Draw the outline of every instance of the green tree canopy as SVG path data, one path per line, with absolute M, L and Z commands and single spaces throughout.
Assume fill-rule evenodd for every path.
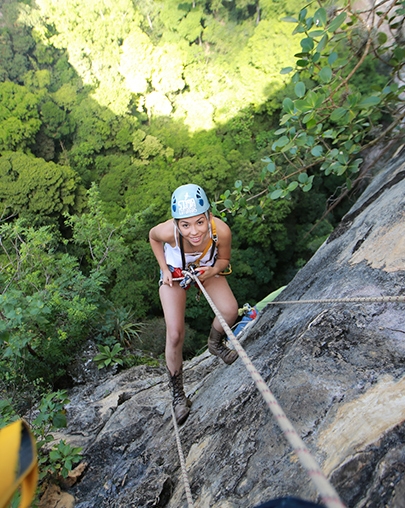
M 2 216 L 9 215 L 19 217 L 26 217 L 36 224 L 44 223 L 60 218 L 62 212 L 79 210 L 81 206 L 81 197 L 82 191 L 77 173 L 68 167 L 49 162 L 18 152 L 3 152 L 0 156 L 0 204 Z
M 25 150 L 34 143 L 36 134 L 39 130 L 41 125 L 38 109 L 40 98 L 29 91 L 26 87 L 7 81 L 0 84 L 0 151 L 11 150 Z

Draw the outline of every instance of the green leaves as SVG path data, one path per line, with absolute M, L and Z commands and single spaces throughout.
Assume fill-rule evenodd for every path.
M 275 200 L 276 200 L 283 196 L 284 191 L 282 190 L 284 189 L 275 189 L 270 195 L 270 199 Z
M 116 343 L 111 350 L 109 346 L 99 346 L 99 353 L 92 359 L 97 365 L 99 369 L 118 364 L 123 366 L 123 361 L 120 355 L 124 348 L 118 343 Z
M 274 142 L 272 146 L 272 150 L 276 151 L 286 146 L 290 141 L 289 137 L 282 135 L 278 140 Z
M 338 30 L 346 20 L 347 16 L 346 12 L 341 12 L 337 17 L 333 19 L 327 28 L 328 33 L 329 32 L 334 32 Z
M 300 43 L 302 48 L 302 51 L 305 53 L 310 53 L 314 47 L 314 42 L 312 38 L 311 37 L 307 37 L 307 38 L 302 39 Z
M 328 34 L 324 33 L 318 44 L 316 48 L 316 52 L 318 55 L 322 53 L 326 46 L 329 40 Z
M 371 83 L 366 85 L 355 74 L 362 72 L 362 65 L 369 65 L 373 57 L 381 52 L 381 47 L 369 48 L 369 55 L 351 47 L 354 41 L 358 38 L 363 29 L 356 15 L 348 10 L 342 10 L 330 18 L 325 8 L 319 7 L 311 18 L 306 8 L 302 9 L 297 18 L 287 20 L 296 23 L 294 34 L 302 34 L 301 52 L 296 54 L 296 68 L 283 69 L 283 73 L 295 71 L 292 79 L 293 93 L 283 99 L 283 112 L 273 138 L 269 158 L 272 162 L 272 178 L 268 188 L 268 197 L 273 200 L 286 198 L 298 188 L 308 193 L 312 185 L 312 179 L 319 171 L 325 176 L 332 174 L 340 176 L 347 174 L 347 186 L 351 185 L 350 178 L 358 173 L 363 159 L 358 155 L 370 140 L 370 132 L 384 111 L 388 118 L 396 110 L 395 104 L 399 99 L 399 91 L 394 84 L 397 80 L 388 75 L 385 79 L 372 79 L 375 75 L 368 73 Z M 403 65 L 405 58 L 405 49 L 395 44 L 390 53 L 394 76 L 398 65 Z M 377 35 L 378 44 L 388 44 L 388 38 L 382 33 Z M 395 29 L 395 20 L 387 7 L 392 24 Z M 268 171 L 262 171 L 261 178 L 269 178 Z M 314 174 L 308 175 L 305 168 L 311 168 Z M 378 16 L 384 17 L 381 11 Z
M 377 96 L 370 96 L 364 98 L 359 102 L 358 107 L 364 109 L 371 108 L 380 104 L 381 100 L 381 98 Z
M 333 65 L 336 61 L 338 58 L 338 53 L 334 51 L 332 51 L 329 55 L 327 59 L 329 66 L 333 66 Z
M 37 432 L 40 432 L 43 436 L 52 429 L 56 429 L 66 427 L 67 422 L 66 421 L 65 406 L 69 401 L 66 396 L 66 391 L 60 390 L 61 391 L 49 393 L 43 396 L 38 409 L 39 411 L 38 416 L 33 420 L 33 424 Z
M 327 22 L 327 13 L 325 8 L 319 8 L 315 13 L 313 17 L 314 23 L 317 26 L 325 26 Z
M 57 252 L 58 238 L 53 228 L 44 226 L 38 229 L 26 226 L 23 220 L 18 220 L 13 223 L 0 225 L 3 252 L 7 253 L 8 267 L 2 266 L 0 273 L 1 281 L 7 289 L 0 297 L 0 332 L 4 340 L 0 345 L 0 355 L 8 360 L 10 383 L 18 378 L 20 383 L 30 383 L 39 377 L 49 384 L 63 374 L 78 346 L 96 321 L 97 311 L 104 297 L 103 286 L 106 280 L 102 272 L 93 271 L 88 277 L 80 272 L 78 261 L 72 256 L 64 252 Z
M 306 172 L 300 172 L 296 180 L 291 180 L 288 184 L 284 181 L 280 181 L 274 186 L 270 187 L 270 191 L 268 195 L 269 199 L 273 200 L 284 199 L 289 197 L 292 192 L 299 188 L 304 192 L 309 192 L 313 186 L 314 175 L 309 176 Z
M 311 148 L 311 154 L 315 157 L 320 157 L 322 155 L 323 151 L 323 146 L 321 145 L 316 145 L 315 147 Z
M 107 274 L 111 273 L 122 261 L 128 254 L 128 249 L 125 245 L 124 239 L 120 234 L 120 229 L 107 220 L 102 208 L 102 201 L 100 197 L 100 193 L 97 186 L 94 183 L 88 192 L 88 212 L 81 215 L 70 216 L 66 213 L 66 223 L 70 225 L 73 229 L 74 238 L 77 245 L 85 246 L 88 261 L 93 268 L 97 270 L 103 268 Z M 123 223 L 121 229 L 123 229 Z
M 314 177 L 314 175 L 310 176 L 305 172 L 301 173 L 300 173 L 298 177 L 298 181 L 303 192 L 308 192 L 311 190 Z
M 240 213 L 244 216 L 249 216 L 252 220 L 256 220 L 258 216 L 262 213 L 261 207 L 255 204 L 250 204 L 248 196 L 252 193 L 256 182 L 252 180 L 247 184 L 243 184 L 242 180 L 237 180 L 234 185 L 235 189 L 231 192 L 230 190 L 225 191 L 225 193 L 221 195 L 219 200 L 213 204 L 213 213 L 220 215 L 226 221 L 226 211 L 232 215 Z M 275 171 L 275 165 L 269 158 L 265 158 L 263 162 L 269 162 L 263 170 L 261 174 L 261 179 L 264 180 L 267 174 Z
M 304 97 L 306 91 L 306 87 L 304 83 L 300 81 L 295 86 L 294 90 L 296 95 L 300 98 Z
M 63 478 L 67 478 L 74 465 L 82 460 L 82 455 L 81 457 L 82 447 L 73 447 L 64 440 L 60 440 L 57 446 L 52 449 L 49 454 L 50 463 L 48 467 L 49 467 L 49 471 L 57 476 L 59 475 L 63 477 Z
M 343 107 L 340 107 L 338 108 L 331 113 L 330 119 L 331 121 L 336 122 L 342 118 L 347 112 L 347 109 Z
M 294 114 L 294 103 L 289 97 L 285 97 L 283 101 L 283 107 L 284 111 L 285 111 L 291 115 Z
M 49 475 L 57 477 L 59 476 L 66 478 L 76 462 L 80 462 L 82 448 L 78 447 L 74 447 L 61 440 L 49 450 L 49 443 L 55 440 L 52 432 L 67 425 L 65 406 L 70 402 L 66 395 L 66 391 L 60 390 L 61 391 L 46 393 L 42 398 L 37 408 L 38 413 L 32 424 L 33 432 L 37 442 L 40 471 L 40 480 Z
M 323 67 L 319 73 L 319 77 L 322 82 L 325 83 L 329 83 L 331 80 L 333 75 L 332 73 L 332 69 L 328 66 L 324 67 Z

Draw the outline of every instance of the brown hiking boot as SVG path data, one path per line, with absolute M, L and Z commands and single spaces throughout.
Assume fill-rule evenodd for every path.
M 177 424 L 180 425 L 185 422 L 190 413 L 191 401 L 185 394 L 183 384 L 183 373 L 182 366 L 178 372 L 177 371 L 172 375 L 168 368 L 167 370 L 169 378 L 169 385 L 172 390 L 173 406 L 174 411 Z
M 208 340 L 208 350 L 212 355 L 220 357 L 225 363 L 229 365 L 233 363 L 238 357 L 237 351 L 231 349 L 225 344 L 224 339 L 224 334 L 218 331 L 212 326 Z

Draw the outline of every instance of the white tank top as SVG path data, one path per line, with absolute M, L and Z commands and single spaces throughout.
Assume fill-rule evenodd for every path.
M 182 268 L 182 259 L 181 250 L 177 240 L 177 229 L 174 223 L 174 235 L 176 243 L 174 247 L 172 247 L 167 243 L 164 244 L 164 250 L 165 258 L 167 265 L 170 265 L 175 268 Z M 212 247 L 210 247 L 205 255 L 198 262 L 198 266 L 212 266 L 215 262 L 217 254 L 217 247 L 216 244 L 213 255 L 211 257 L 212 251 Z M 187 266 L 194 263 L 198 260 L 199 256 L 201 256 L 202 252 L 196 252 L 194 253 L 184 253 L 186 265 Z M 212 240 L 212 233 L 210 227 L 210 237 Z

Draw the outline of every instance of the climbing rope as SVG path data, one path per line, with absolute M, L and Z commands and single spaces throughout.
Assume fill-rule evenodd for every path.
M 194 508 L 194 506 L 190 487 L 186 468 L 185 463 L 184 455 L 182 449 L 181 443 L 178 426 L 175 416 L 173 405 L 171 405 L 171 409 L 173 422 L 175 433 L 177 446 L 183 479 L 188 505 L 189 508 Z
M 321 499 L 327 508 L 345 508 L 336 491 L 324 475 L 319 466 L 289 420 L 262 377 L 256 369 L 243 348 L 222 316 L 202 284 L 199 280 L 197 275 L 191 272 L 187 272 L 198 286 L 210 305 L 224 330 L 254 381 L 259 391 L 263 397 L 274 416 L 285 437 L 292 447 L 309 476 L 315 485 L 321 497 Z
M 341 298 L 319 299 L 298 300 L 294 300 L 276 301 L 267 302 L 266 305 L 300 304 L 323 303 L 342 303 L 365 302 L 405 302 L 405 296 L 399 295 L 401 296 L 391 296 L 369 297 L 355 297 Z

